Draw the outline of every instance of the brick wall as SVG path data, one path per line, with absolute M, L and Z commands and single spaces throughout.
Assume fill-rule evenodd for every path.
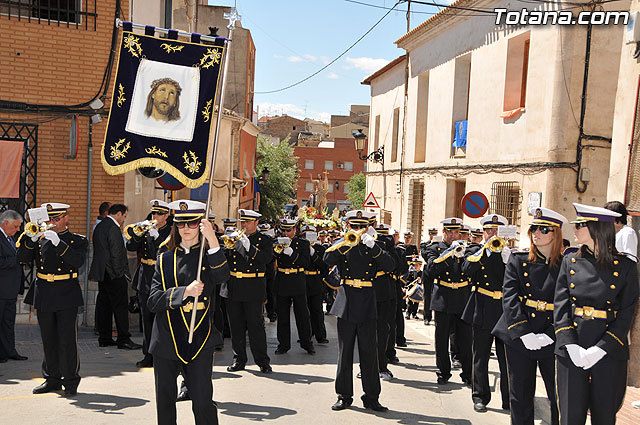
M 306 122 L 286 115 L 273 118 L 268 121 L 264 133 L 282 140 L 289 135 L 291 135 L 290 144 L 294 144 L 297 140 L 299 132 L 308 130 L 308 126 Z

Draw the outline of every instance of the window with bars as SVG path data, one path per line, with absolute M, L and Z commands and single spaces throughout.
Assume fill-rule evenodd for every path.
M 490 206 L 491 208 L 491 213 L 499 214 L 507 218 L 510 225 L 520 226 L 520 213 L 522 201 L 522 196 L 518 182 L 512 181 L 508 182 L 494 182 L 492 186 Z
M 415 179 L 410 181 L 409 189 L 408 204 L 407 227 L 415 236 L 415 240 L 420 241 L 421 239 L 421 233 L 423 225 L 424 199 L 424 181 Z
M 96 30 L 96 22 L 97 18 L 96 7 L 97 0 L 0 0 L 0 15 L 7 15 L 10 20 L 17 18 L 18 21 L 27 20 L 28 22 L 37 21 L 38 23 L 57 24 L 57 26 L 63 26 Z

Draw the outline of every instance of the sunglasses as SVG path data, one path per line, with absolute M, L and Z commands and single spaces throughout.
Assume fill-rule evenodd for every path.
M 188 222 L 175 222 L 176 227 L 179 229 L 181 229 L 185 227 L 186 224 L 189 228 L 194 229 L 198 227 L 200 223 L 199 221 L 190 221 Z
M 350 227 L 355 230 L 361 229 L 368 228 L 368 225 L 365 225 L 351 224 Z
M 165 212 L 154 211 L 153 210 L 152 215 L 166 215 L 169 213 Z
M 529 229 L 529 230 L 532 234 L 539 230 L 541 234 L 545 234 L 545 235 L 551 232 L 555 232 L 553 228 L 549 226 L 531 225 Z
M 580 222 L 578 223 L 574 223 L 575 230 L 576 229 L 580 229 L 588 226 L 588 222 Z

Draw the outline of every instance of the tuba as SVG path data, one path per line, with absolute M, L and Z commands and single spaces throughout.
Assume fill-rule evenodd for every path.
M 132 229 L 135 235 L 139 237 L 143 236 L 146 233 L 157 226 L 157 220 L 149 220 L 150 224 L 145 225 L 141 225 L 137 224 L 132 227 Z
M 35 237 L 38 233 L 42 233 L 55 227 L 55 224 L 37 223 L 33 222 L 29 222 L 25 224 L 24 233 L 29 237 Z
M 234 249 L 235 243 L 241 239 L 245 232 L 244 228 L 243 230 L 239 231 L 236 236 L 222 235 L 221 237 L 223 241 L 225 248 L 230 250 Z

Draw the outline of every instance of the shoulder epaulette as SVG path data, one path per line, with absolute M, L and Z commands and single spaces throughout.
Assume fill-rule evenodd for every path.
M 565 256 L 570 254 L 577 253 L 579 249 L 578 247 L 568 247 L 563 251 L 562 255 Z

